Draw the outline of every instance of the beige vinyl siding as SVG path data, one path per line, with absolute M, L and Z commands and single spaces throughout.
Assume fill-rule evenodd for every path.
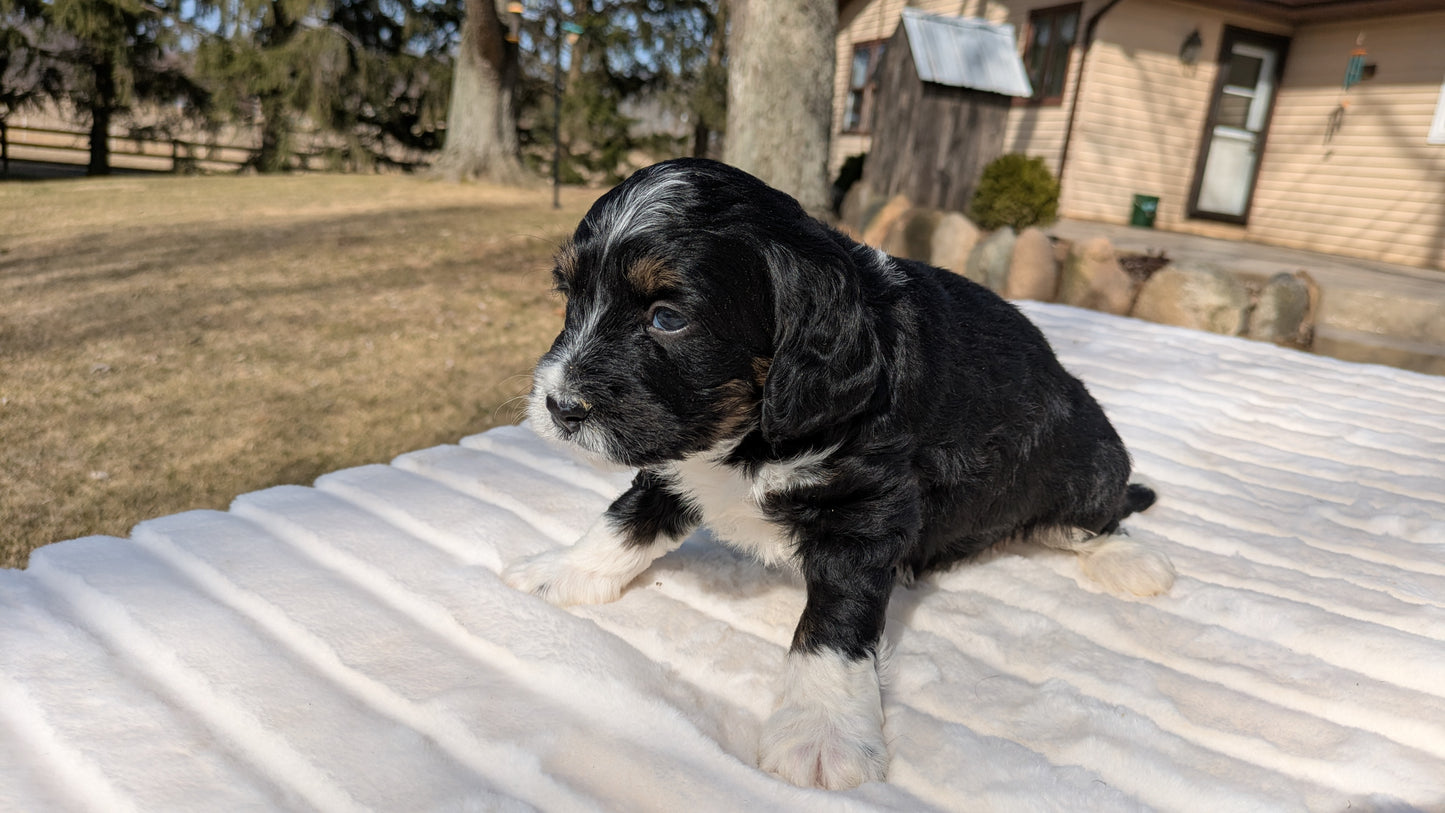
M 1057 175 L 1059 168 L 1059 160 L 1073 97 L 1076 90 L 1082 53 L 1083 30 L 1087 20 L 1104 3 L 1098 0 L 1083 3 L 1075 45 L 1071 52 L 1061 103 L 1057 105 L 1038 105 L 1023 101 L 1017 102 L 1011 110 L 1005 135 L 1005 152 L 1020 153 L 1043 158 L 1050 170 Z M 1024 56 L 1029 30 L 1029 19 L 1031 10 L 1067 5 L 1066 0 L 1034 0 L 1033 2 L 1013 3 L 1006 19 L 1015 29 L 1020 55 Z
M 1010 113 L 1004 142 L 1006 153 L 1020 153 L 1043 158 L 1050 170 L 1057 175 L 1059 154 L 1061 150 L 1068 117 L 1068 104 L 1074 91 L 1078 57 L 1076 51 L 1065 90 L 1063 106 L 1047 106 L 1016 104 Z
M 835 43 L 836 52 L 829 171 L 830 177 L 835 176 L 844 161 L 850 156 L 867 151 L 871 141 L 870 136 L 844 133 L 842 124 L 848 92 L 854 45 L 888 39 L 900 21 L 902 8 L 907 4 L 904 0 L 870 0 L 850 3 L 840 8 L 839 28 Z
M 1068 217 L 1117 223 L 1128 222 L 1135 194 L 1159 197 L 1155 227 L 1222 237 L 1241 237 L 1241 227 L 1186 218 L 1186 210 L 1217 69 L 1217 59 L 1225 24 L 1278 34 L 1285 30 L 1262 20 L 1223 15 L 1204 6 L 1169 3 L 1121 4 L 1102 19 L 1084 73 L 1083 90 L 1064 174 L 1061 214 Z M 1199 61 L 1194 67 L 1181 64 L 1178 50 L 1190 33 L 1198 29 L 1202 42 Z
M 1116 223 L 1127 223 L 1135 193 L 1160 197 L 1156 228 L 1262 242 L 1445 270 L 1445 144 L 1426 143 L 1445 79 L 1445 13 L 1405 15 L 1340 23 L 1292 25 L 1185 0 L 1133 0 L 1119 4 L 1103 17 L 1082 74 L 1082 91 L 1063 178 L 1062 216 Z M 1217 71 L 1219 50 L 1226 25 L 1290 37 L 1290 48 L 1265 145 L 1248 224 L 1240 226 L 1186 217 Z M 833 171 L 849 156 L 869 149 L 869 137 L 839 134 L 853 44 L 887 38 L 896 26 L 905 0 L 859 0 L 840 11 L 834 119 Z M 1079 88 L 1082 47 L 1075 47 L 1062 105 L 1046 107 L 1018 104 L 1010 112 L 1004 149 L 1040 156 L 1057 172 L 1073 95 Z M 1022 50 L 1030 10 L 1062 5 L 1058 0 L 922 0 L 917 6 L 936 13 L 965 13 L 1015 25 Z M 1360 33 L 1377 74 L 1344 94 L 1341 85 L 1351 49 Z M 1197 28 L 1203 41 L 1197 66 L 1180 64 L 1179 45 Z M 1330 116 L 1342 100 L 1349 103 L 1340 129 L 1325 143 Z M 1087 0 L 1081 13 L 1080 40 L 1087 21 L 1106 1 Z
M 1445 270 L 1445 145 L 1429 145 L 1426 140 L 1445 77 L 1445 13 L 1302 27 L 1295 33 L 1273 119 L 1247 233 L 1252 240 Z M 1376 76 L 1343 92 L 1342 82 L 1351 48 L 1363 32 L 1367 63 L 1378 64 Z M 1338 130 L 1326 141 L 1329 119 L 1341 102 L 1348 103 Z
M 1215 71 L 1214 63 L 1226 17 L 1206 6 L 1168 2 L 1119 4 L 1101 17 L 1092 49 L 1085 63 L 1082 38 L 1089 19 L 1107 4 L 1102 0 L 1085 2 L 1063 102 L 1055 108 L 1020 104 L 1013 109 L 1005 142 L 1009 151 L 1042 157 L 1057 174 L 1070 112 L 1082 71 L 1083 90 L 1070 146 L 1061 210 L 1065 216 L 1116 222 L 1126 221 L 1134 193 L 1161 197 L 1160 224 L 1181 222 Z M 1022 50 L 1031 10 L 1062 5 L 1058 0 L 1013 3 L 1008 20 L 1018 31 Z M 1180 64 L 1177 50 L 1191 31 L 1199 29 L 1203 42 L 1199 64 L 1190 69 Z M 1228 22 L 1257 30 L 1278 31 L 1278 26 L 1235 15 Z M 1123 188 L 1120 182 L 1122 177 L 1145 182 L 1149 188 Z M 1203 231 L 1218 232 L 1217 226 L 1205 225 Z M 1075 173 L 1091 181 L 1082 184 Z

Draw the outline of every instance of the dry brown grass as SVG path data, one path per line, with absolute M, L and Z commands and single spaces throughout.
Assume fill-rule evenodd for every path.
M 402 177 L 305 176 L 276 178 L 129 178 L 0 185 L 0 565 L 22 567 L 31 549 L 49 542 L 90 534 L 124 535 L 139 520 L 193 508 L 225 508 L 237 494 L 282 483 L 307 483 L 327 471 L 389 458 L 518 419 L 514 397 L 526 391 L 529 369 L 560 326 L 557 301 L 549 295 L 549 257 L 598 192 L 565 189 L 561 212 L 550 209 L 550 192 L 449 185 Z

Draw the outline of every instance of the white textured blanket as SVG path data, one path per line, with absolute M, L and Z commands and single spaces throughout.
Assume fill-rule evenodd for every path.
M 616 604 L 562 611 L 506 588 L 495 575 L 504 563 L 542 548 L 571 543 L 629 480 L 625 472 L 598 472 L 516 426 L 322 478 L 314 488 L 285 487 L 239 497 L 230 511 L 186 513 L 143 523 L 129 540 L 91 537 L 42 548 L 27 571 L 0 571 L 0 810 L 683 810 L 1270 810 L 1445 809 L 1445 380 L 1053 306 L 1027 305 L 1064 360 L 1104 404 L 1161 501 L 1127 527 L 1169 552 L 1181 574 L 1170 596 L 1129 602 L 1099 592 L 1065 553 L 1006 551 L 895 593 L 886 636 L 895 649 L 884 699 L 892 758 L 888 781 L 837 794 L 791 788 L 754 768 L 755 745 L 803 598 L 800 582 L 697 535 L 646 573 Z

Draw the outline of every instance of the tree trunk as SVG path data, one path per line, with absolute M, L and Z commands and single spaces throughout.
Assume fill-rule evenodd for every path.
M 733 0 L 728 48 L 729 65 L 727 127 L 724 160 L 755 175 L 771 185 L 796 197 L 807 211 L 817 216 L 826 213 L 831 202 L 827 169 L 832 113 L 833 75 L 837 13 L 836 0 Z
M 292 128 L 289 114 L 286 90 L 274 88 L 259 95 L 259 104 L 262 117 L 260 150 L 256 158 L 256 169 L 262 173 L 276 173 L 288 170 L 293 152 Z M 291 15 L 285 3 L 280 0 L 270 0 L 271 18 L 259 35 L 260 42 L 266 47 L 281 50 L 294 36 L 299 25 Z
M 262 117 L 260 150 L 256 159 L 256 169 L 262 173 L 278 173 L 289 169 L 288 160 L 291 154 L 291 144 L 290 131 L 285 102 L 279 93 L 270 93 L 260 98 L 260 106 Z
M 692 157 L 704 158 L 708 157 L 711 135 L 711 131 L 701 117 L 696 117 L 693 129 L 691 154 Z
M 483 178 L 497 183 L 520 184 L 528 178 L 520 163 L 516 115 L 513 98 L 519 72 L 517 46 L 506 41 L 504 27 L 491 0 L 466 0 L 462 34 L 454 73 L 444 146 L 433 171 L 443 178 L 454 181 Z
M 91 106 L 91 122 L 89 134 L 89 162 L 86 175 L 107 175 L 111 172 L 108 141 L 111 118 L 116 102 L 116 92 L 113 63 L 108 59 L 96 57 L 92 64 L 95 92 Z

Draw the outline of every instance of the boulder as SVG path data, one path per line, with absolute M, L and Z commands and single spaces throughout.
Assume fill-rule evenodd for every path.
M 1012 228 L 1005 225 L 980 241 L 969 256 L 964 272 L 966 277 L 997 292 L 1002 290 L 1007 275 L 1016 237 Z
M 1051 238 L 1053 242 L 1055 262 L 1061 267 L 1066 263 L 1074 247 L 1074 241 L 1070 239 L 1055 236 Z
M 853 184 L 845 194 L 839 211 L 840 225 L 851 234 L 861 234 L 865 226 L 887 201 L 875 194 L 867 183 L 860 179 Z
M 880 247 L 887 253 L 894 256 L 925 262 L 931 262 L 932 246 L 935 231 L 944 214 L 937 210 L 920 207 L 915 207 L 906 211 L 896 220 L 884 238 Z
M 861 230 L 862 242 L 872 246 L 879 247 L 897 220 L 913 206 L 906 196 L 898 195 L 890 199 L 872 216 Z
M 1227 271 L 1207 266 L 1189 267 L 1167 266 L 1155 272 L 1142 287 L 1132 312 L 1135 317 L 1158 323 L 1190 328 L 1227 335 L 1241 335 L 1246 327 L 1250 303 L 1249 292 L 1243 283 Z
M 929 262 L 933 265 L 960 274 L 964 272 L 970 254 L 978 242 L 980 235 L 978 228 L 964 216 L 952 211 L 943 215 L 934 231 Z
M 1128 314 L 1133 304 L 1136 288 L 1134 281 L 1118 264 L 1112 243 L 1106 237 L 1097 237 L 1073 245 L 1064 264 L 1059 284 L 1058 301 L 1074 306 L 1120 315 Z
M 1270 278 L 1260 293 L 1251 317 L 1247 334 L 1249 338 L 1308 349 L 1312 339 L 1315 304 L 1318 299 L 1318 287 L 1308 273 L 1301 270 L 1292 274 L 1281 272 Z
M 1040 301 L 1053 301 L 1059 287 L 1059 271 L 1053 241 L 1038 227 L 1029 227 L 1018 233 L 1014 246 L 1003 291 L 1004 297 L 1012 299 L 1028 299 Z

